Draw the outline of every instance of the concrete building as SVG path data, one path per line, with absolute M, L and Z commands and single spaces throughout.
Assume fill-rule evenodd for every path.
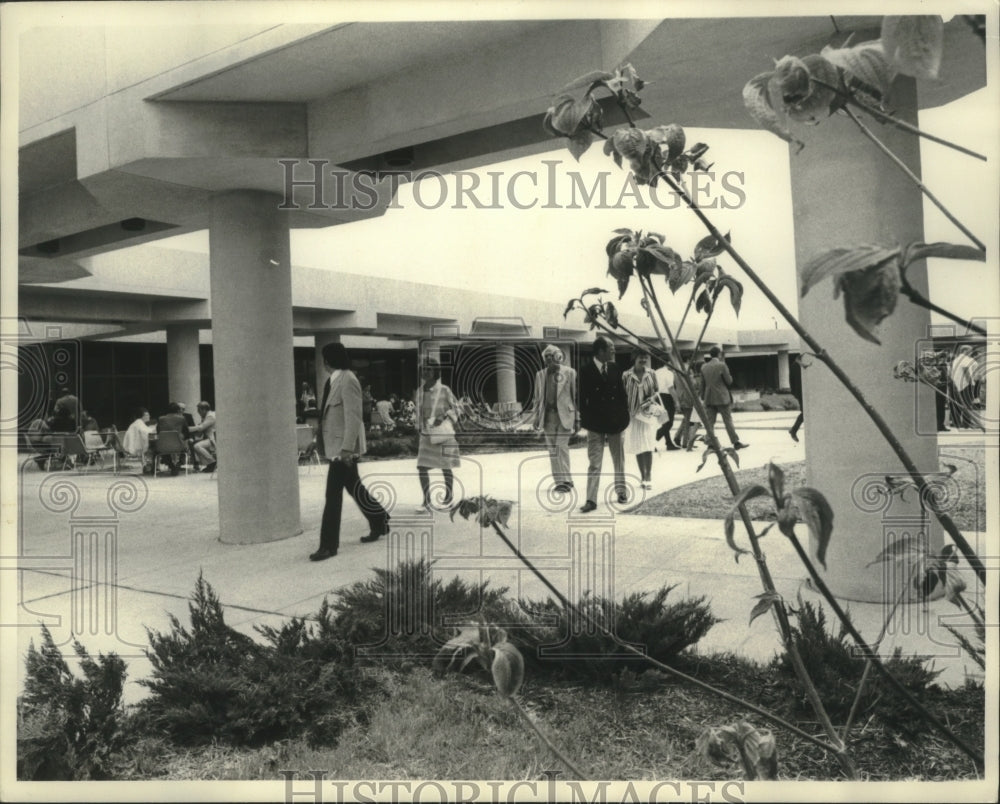
M 202 396 L 201 332 L 211 328 L 213 398 L 221 421 L 255 420 L 260 437 L 252 443 L 220 434 L 220 451 L 242 471 L 219 477 L 220 539 L 254 543 L 286 537 L 300 531 L 294 453 L 295 337 L 312 338 L 315 349 L 332 339 L 364 336 L 411 343 L 443 324 L 474 333 L 477 308 L 493 311 L 499 302 L 399 283 L 344 281 L 290 265 L 289 229 L 332 225 L 383 214 L 392 195 L 391 178 L 343 186 L 334 203 L 314 179 L 334 166 L 353 176 L 403 167 L 448 171 L 545 151 L 553 145 L 540 126 L 552 83 L 627 61 L 642 65 L 647 106 L 668 105 L 674 118 L 699 127 L 743 128 L 748 122 L 738 95 L 760 53 L 817 52 L 832 35 L 829 16 L 767 19 L 577 20 L 192 26 L 142 26 L 26 27 L 20 31 L 19 215 L 20 305 L 33 333 L 59 323 L 62 337 L 103 337 L 165 332 L 168 394 L 188 401 Z M 921 197 L 877 154 L 843 150 L 837 121 L 830 121 L 817 136 L 809 158 L 791 161 L 797 262 L 840 242 L 922 239 Z M 803 390 L 811 428 L 807 456 L 811 483 L 829 493 L 845 540 L 872 532 L 872 517 L 852 507 L 850 493 L 861 465 L 886 474 L 899 462 L 828 371 L 816 368 Z M 897 311 L 879 349 L 848 333 L 839 309 L 813 293 L 800 308 L 801 319 L 862 386 L 926 471 L 937 466 L 936 438 L 913 435 L 912 407 L 902 406 L 880 368 L 906 358 L 928 327 L 927 311 L 911 306 Z M 944 81 L 924 86 L 900 77 L 894 104 L 898 116 L 913 121 L 918 108 L 940 105 L 986 83 L 982 41 L 959 19 L 946 26 Z M 860 544 L 831 556 L 830 580 L 846 597 L 879 595 L 881 579 L 863 567 L 881 544 Z M 201 228 L 210 232 L 209 263 L 150 250 L 141 262 L 117 263 L 126 247 Z M 777 385 L 785 385 L 788 356 L 800 348 L 788 335 L 713 333 L 712 340 L 748 353 L 777 354 Z M 838 29 L 861 40 L 878 37 L 878 17 L 837 17 Z M 560 324 L 561 312 L 540 304 L 517 314 L 533 328 Z M 919 173 L 919 147 L 896 131 L 883 135 Z M 282 159 L 315 168 L 289 184 L 277 165 Z M 925 270 L 918 266 L 909 272 L 910 283 L 926 292 Z M 625 122 L 609 105 L 606 128 Z M 855 199 L 848 205 L 829 204 L 839 196 Z

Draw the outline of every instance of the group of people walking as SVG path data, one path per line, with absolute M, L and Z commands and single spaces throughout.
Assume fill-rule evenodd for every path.
M 661 386 L 656 372 L 651 370 L 649 356 L 641 352 L 635 354 L 632 367 L 622 372 L 616 361 L 614 343 L 600 336 L 594 342 L 592 359 L 583 362 L 579 373 L 565 364 L 564 354 L 557 346 L 549 345 L 543 351 L 544 368 L 536 374 L 535 427 L 544 433 L 556 490 L 565 492 L 574 487 L 569 468 L 569 437 L 582 427 L 587 431 L 588 466 L 586 499 L 580 510 L 585 514 L 597 509 L 604 450 L 611 451 L 616 499 L 621 504 L 628 503 L 628 493 L 624 478 L 624 455 L 635 455 L 642 489 L 652 490 L 652 457 L 658 440 L 662 438 L 668 450 L 679 449 L 671 437 L 671 426 L 677 406 L 682 412 L 682 422 L 676 437 L 683 447 L 691 448 L 689 424 L 694 405 L 693 394 L 678 376 L 672 378 L 672 387 Z M 732 378 L 717 347 L 712 347 L 709 360 L 700 368 L 701 392 L 710 425 L 721 415 L 734 449 L 745 449 L 733 425 L 730 407 Z

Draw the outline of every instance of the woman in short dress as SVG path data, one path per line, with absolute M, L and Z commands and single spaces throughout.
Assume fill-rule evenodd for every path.
M 443 442 L 433 443 L 428 431 L 448 420 L 454 428 L 460 414 L 458 402 L 450 388 L 440 382 L 441 373 L 440 366 L 437 360 L 430 358 L 424 362 L 421 374 L 422 382 L 416 393 L 416 417 L 420 432 L 417 465 L 423 500 L 416 512 L 430 514 L 431 508 L 429 470 L 441 469 L 445 485 L 445 495 L 441 506 L 448 506 L 452 503 L 453 475 L 452 470 L 460 465 L 459 448 L 457 440 L 453 434 Z
M 639 414 L 647 410 L 653 402 L 658 400 L 658 390 L 655 375 L 649 368 L 649 357 L 645 353 L 637 352 L 634 358 L 633 367 L 623 373 L 622 378 L 626 393 L 630 416 L 630 422 L 624 434 L 624 453 L 635 454 L 640 474 L 642 488 L 648 490 L 652 488 L 651 478 L 652 456 L 655 446 L 656 423 L 644 421 L 638 418 Z

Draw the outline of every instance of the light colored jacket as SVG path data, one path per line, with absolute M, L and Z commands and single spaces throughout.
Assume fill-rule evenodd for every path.
M 216 420 L 216 416 L 215 412 L 210 410 L 206 414 L 204 419 L 198 424 L 188 428 L 189 434 L 198 436 L 202 439 L 207 439 L 215 443 Z
M 356 375 L 349 370 L 341 370 L 336 379 L 332 382 L 326 404 L 320 412 L 320 425 L 323 446 L 322 455 L 327 461 L 338 457 L 342 451 L 347 450 L 359 455 L 364 454 L 366 450 L 366 443 L 362 412 L 362 390 Z
M 560 365 L 556 373 L 556 408 L 563 427 L 569 430 L 576 429 L 578 422 L 577 387 L 577 375 L 575 370 L 571 367 Z M 534 417 L 535 426 L 541 429 L 544 425 L 546 384 L 548 371 L 544 368 L 536 373 L 535 382 Z

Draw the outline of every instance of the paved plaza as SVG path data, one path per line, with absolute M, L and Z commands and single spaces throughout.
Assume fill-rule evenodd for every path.
M 308 616 L 339 588 L 371 575 L 373 567 L 394 566 L 400 558 L 427 556 L 441 578 L 489 579 L 492 585 L 509 587 L 512 595 L 537 599 L 547 597 L 544 588 L 491 531 L 443 513 L 431 518 L 414 514 L 421 497 L 413 458 L 363 462 L 360 470 L 367 485 L 391 509 L 393 534 L 371 545 L 357 541 L 367 531 L 362 515 L 350 501 L 345 502 L 340 555 L 315 564 L 307 557 L 317 546 L 327 467 L 299 467 L 302 534 L 263 544 L 227 545 L 218 540 L 217 479 L 204 474 L 153 477 L 106 472 L 42 472 L 30 461 L 22 463 L 19 508 L 19 649 L 21 658 L 43 622 L 70 656 L 74 636 L 91 652 L 115 650 L 130 663 L 126 700 L 135 701 L 145 692 L 135 681 L 148 675 L 145 629 L 168 630 L 170 614 L 188 625 L 188 600 L 200 571 L 218 593 L 230 625 L 251 635 L 255 624 L 277 624 L 293 615 Z M 664 584 L 678 584 L 670 599 L 706 595 L 714 614 L 722 619 L 696 647 L 699 652 L 731 651 L 765 661 L 778 650 L 778 635 L 770 617 L 761 617 L 748 626 L 749 613 L 762 589 L 752 558 L 744 555 L 738 564 L 724 541 L 722 521 L 627 514 L 634 501 L 613 511 L 603 504 L 593 514 L 579 515 L 580 498 L 551 498 L 548 455 L 542 451 L 464 456 L 456 475 L 456 497 L 484 494 L 515 501 L 509 535 L 572 598 L 586 589 L 618 598 L 631 591 L 654 591 Z M 911 605 L 885 644 L 933 656 L 943 683 L 956 684 L 979 670 L 959 653 L 938 621 L 962 623 L 957 609 L 941 599 L 928 605 Z M 786 434 L 795 413 L 736 413 L 736 426 L 750 447 L 740 453 L 743 468 L 803 460 L 808 420 L 797 445 Z M 789 543 L 774 529 L 762 544 L 779 592 L 787 599 L 821 600 L 805 583 L 806 574 Z M 720 473 L 713 459 L 696 475 L 701 452 L 660 452 L 654 454 L 653 491 L 637 493 L 654 494 Z M 880 604 L 848 603 L 852 617 L 867 639 L 875 638 L 884 616 Z M 570 458 L 578 489 L 585 487 L 586 450 L 573 449 Z M 941 445 L 983 443 L 973 434 L 944 434 Z M 626 457 L 626 471 L 635 473 L 634 458 Z M 967 534 L 973 544 L 982 543 L 982 534 Z M 830 552 L 838 548 L 836 527 Z M 239 471 L 224 464 L 220 472 Z

